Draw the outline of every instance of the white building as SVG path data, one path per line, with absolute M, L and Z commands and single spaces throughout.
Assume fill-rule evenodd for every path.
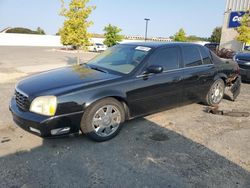
M 224 15 L 224 21 L 222 29 L 222 34 L 220 46 L 220 49 L 224 48 L 231 49 L 235 51 L 240 51 L 242 48 L 242 43 L 238 42 L 236 39 L 236 38 L 238 34 L 236 30 L 237 27 L 239 26 L 241 17 L 248 11 L 250 10 L 250 0 L 226 0 L 226 7 Z

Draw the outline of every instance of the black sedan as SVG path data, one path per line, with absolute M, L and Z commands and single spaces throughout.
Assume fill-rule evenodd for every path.
M 133 43 L 129 44 L 120 44 L 109 49 L 86 64 L 71 66 L 53 70 L 35 75 L 21 81 L 16 85 L 15 94 L 11 99 L 10 106 L 14 121 L 21 127 L 26 130 L 42 137 L 50 137 L 74 133 L 78 133 L 80 130 L 90 138 L 96 141 L 104 141 L 113 138 L 120 130 L 123 123 L 127 120 L 182 105 L 199 102 L 203 102 L 208 105 L 216 105 L 220 103 L 224 94 L 225 87 L 231 87 L 234 98 L 236 98 L 240 91 L 240 85 L 239 66 L 233 61 L 223 61 L 205 47 L 199 45 L 184 43 Z
M 250 53 L 239 53 L 235 55 L 234 59 L 239 65 L 240 69 L 240 73 L 242 77 L 242 80 L 245 81 L 250 81 Z

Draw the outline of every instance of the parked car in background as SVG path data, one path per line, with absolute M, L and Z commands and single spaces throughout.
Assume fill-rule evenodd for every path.
M 42 137 L 50 137 L 72 133 L 76 133 L 80 130 L 90 138 L 96 141 L 105 141 L 110 139 L 117 135 L 121 128 L 124 121 L 183 105 L 198 102 L 202 102 L 208 105 L 218 105 L 221 101 L 224 95 L 225 87 L 230 87 L 235 99 L 240 91 L 240 85 L 239 66 L 232 60 L 223 61 L 213 53 L 203 46 L 186 43 L 130 43 L 117 45 L 107 50 L 87 63 L 79 66 L 71 66 L 37 74 L 23 80 L 16 85 L 15 93 L 10 102 L 10 109 L 12 113 L 14 121 L 21 127 L 26 130 Z
M 250 51 L 250 46 L 245 46 L 244 49 L 246 51 Z
M 238 64 L 240 68 L 240 73 L 242 77 L 242 80 L 245 81 L 250 81 L 250 53 L 239 53 L 234 56 L 234 59 Z
M 89 46 L 89 51 L 94 52 L 102 52 L 106 50 L 107 48 L 107 46 L 103 44 L 99 43 L 96 43 L 91 46 Z
M 219 43 L 208 43 L 203 46 L 205 46 L 215 53 L 217 53 L 219 49 Z

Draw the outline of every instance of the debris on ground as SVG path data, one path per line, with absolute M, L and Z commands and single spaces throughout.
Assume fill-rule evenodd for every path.
M 5 143 L 10 141 L 12 140 L 6 137 L 4 137 L 2 141 L 1 139 L 1 143 Z
M 249 117 L 250 115 L 250 113 L 248 112 L 243 112 L 235 110 L 229 111 L 223 110 L 219 110 L 219 106 L 209 106 L 211 107 L 207 107 L 205 110 L 205 112 L 217 115 L 221 115 L 235 117 Z

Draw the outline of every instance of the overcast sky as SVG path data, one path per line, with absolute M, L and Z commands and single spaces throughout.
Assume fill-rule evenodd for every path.
M 225 7 L 225 0 L 90 0 L 90 4 L 96 5 L 96 9 L 89 18 L 94 21 L 94 25 L 90 29 L 91 32 L 99 33 L 103 33 L 104 26 L 110 23 L 122 28 L 124 35 L 144 35 L 145 29 L 145 23 L 144 18 L 146 17 L 151 19 L 149 26 L 149 36 L 158 36 L 167 37 L 173 35 L 179 28 L 183 27 L 188 35 L 195 35 L 203 37 L 207 37 L 211 35 L 212 30 L 217 26 L 221 26 L 223 22 L 223 15 Z M 39 26 L 44 29 L 47 34 L 55 34 L 62 25 L 64 18 L 58 15 L 61 5 L 60 0 L 0 0 L 0 31 L 6 27 L 26 27 L 31 29 L 35 29 Z

